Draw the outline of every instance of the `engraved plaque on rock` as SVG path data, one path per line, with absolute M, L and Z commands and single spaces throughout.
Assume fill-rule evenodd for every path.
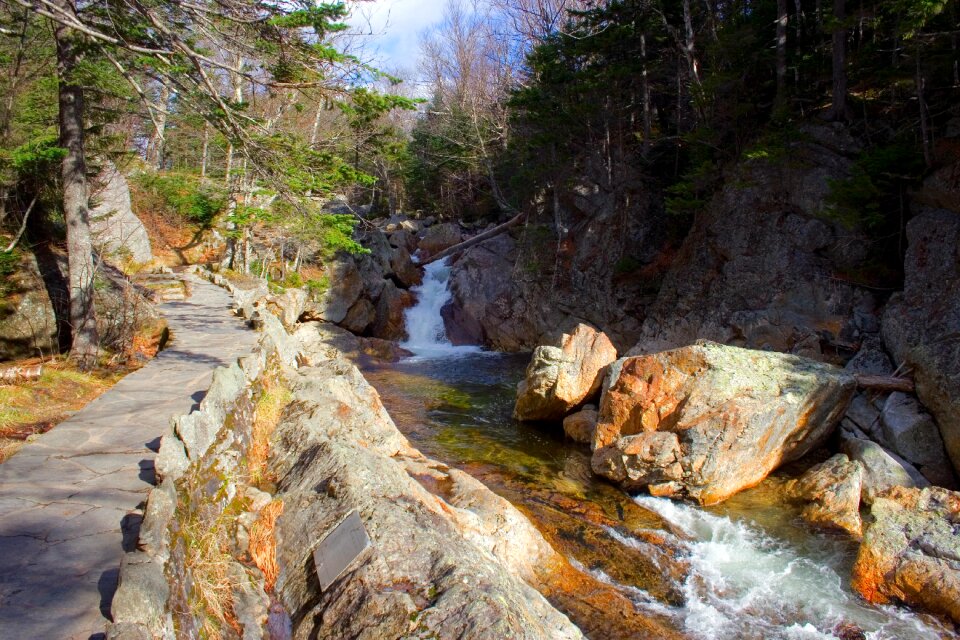
M 353 511 L 342 521 L 328 533 L 315 549 L 313 554 L 316 569 L 322 591 L 326 591 L 349 567 L 360 555 L 370 547 L 370 540 L 359 515 L 357 511 Z

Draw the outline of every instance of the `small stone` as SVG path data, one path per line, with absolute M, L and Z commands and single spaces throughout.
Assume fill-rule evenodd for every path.
M 588 409 L 586 408 L 563 419 L 563 428 L 566 435 L 576 442 L 586 444 L 592 444 L 594 437 L 594 432 L 596 428 L 598 416 L 596 409 Z

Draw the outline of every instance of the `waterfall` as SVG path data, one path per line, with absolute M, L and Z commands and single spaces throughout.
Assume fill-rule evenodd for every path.
M 446 259 L 428 264 L 424 270 L 424 276 L 422 284 L 412 289 L 417 298 L 416 304 L 405 312 L 405 325 L 409 338 L 400 345 L 420 357 L 450 357 L 480 352 L 482 348 L 475 346 L 454 346 L 447 337 L 441 310 L 453 298 L 449 286 L 450 267 Z

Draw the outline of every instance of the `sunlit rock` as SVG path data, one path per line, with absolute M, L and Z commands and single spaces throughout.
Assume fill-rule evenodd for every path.
M 814 525 L 825 528 L 843 530 L 858 538 L 862 536 L 862 522 L 859 511 L 863 473 L 863 466 L 859 461 L 852 461 L 844 454 L 837 454 L 824 462 L 814 466 L 798 479 L 792 482 L 788 490 L 795 497 L 808 501 L 802 512 L 803 519 Z
M 692 346 L 656 354 L 622 359 L 611 367 L 602 398 L 594 443 L 593 470 L 632 490 L 652 488 L 659 495 L 687 496 L 705 504 L 714 504 L 747 487 L 755 485 L 781 464 L 798 458 L 824 443 L 844 414 L 856 388 L 853 376 L 836 367 L 792 355 L 742 349 L 703 341 Z
M 875 500 L 870 512 L 875 522 L 866 530 L 853 571 L 853 587 L 867 600 L 876 604 L 903 603 L 947 617 L 960 624 L 960 536 L 957 532 L 960 525 L 960 493 L 936 487 L 923 489 L 895 488 Z
M 559 346 L 541 346 L 535 350 L 525 378 L 518 386 L 518 396 L 513 415 L 519 420 L 532 421 L 562 420 L 566 415 L 599 392 L 606 367 L 617 359 L 616 349 L 605 334 L 587 325 L 579 324 L 571 333 L 562 335 Z

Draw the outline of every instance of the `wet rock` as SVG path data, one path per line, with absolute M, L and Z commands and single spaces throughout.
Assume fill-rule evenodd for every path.
M 897 362 L 912 369 L 919 399 L 935 419 L 954 469 L 960 471 L 960 340 L 955 338 L 960 330 L 960 212 L 943 209 L 921 209 L 907 225 L 908 248 L 904 265 L 905 271 L 904 292 L 893 296 L 887 306 L 883 319 L 883 339 Z
M 535 350 L 524 379 L 518 386 L 514 417 L 520 420 L 531 421 L 561 420 L 574 409 L 599 393 L 606 367 L 617 359 L 617 351 L 606 335 L 585 324 L 579 324 L 569 333 L 562 334 L 558 346 L 540 346 Z
M 405 310 L 413 305 L 415 301 L 412 293 L 398 288 L 392 281 L 386 280 L 376 306 L 376 318 L 371 328 L 371 332 L 374 337 L 389 340 L 402 340 L 407 337 L 404 314 Z
M 800 457 L 824 443 L 845 412 L 856 388 L 853 377 L 836 367 L 785 354 L 747 350 L 702 341 L 693 346 L 657 354 L 622 359 L 611 365 L 601 401 L 594 445 L 593 470 L 633 490 L 653 486 L 659 493 L 686 495 L 704 504 L 716 504 L 744 488 L 755 485 L 780 465 Z
M 568 437 L 576 442 L 586 444 L 592 444 L 598 419 L 598 411 L 594 408 L 589 408 L 585 408 L 564 418 L 563 423 L 563 428 L 565 433 Z
M 795 497 L 809 502 L 802 511 L 802 517 L 808 522 L 816 526 L 842 530 L 857 538 L 862 536 L 862 523 L 859 512 L 864 469 L 860 462 L 851 460 L 844 454 L 837 454 L 826 461 L 814 466 L 798 479 L 791 482 L 787 490 Z
M 880 425 L 881 442 L 891 450 L 915 465 L 927 465 L 944 466 L 949 465 L 938 429 L 931 416 L 922 409 L 916 399 L 903 393 L 895 392 L 888 397 L 882 411 Z
M 413 356 L 413 353 L 401 347 L 394 341 L 386 340 L 375 338 L 361 338 L 359 342 L 360 350 L 366 355 L 377 359 L 384 362 L 399 362 L 402 358 Z
M 90 228 L 95 246 L 100 253 L 109 259 L 119 262 L 132 261 L 138 263 L 148 263 L 153 257 L 149 237 L 143 224 L 132 211 L 129 187 L 125 178 L 109 160 L 102 160 L 100 172 L 92 179 L 91 206 L 89 213 Z
M 928 481 L 914 468 L 910 464 L 884 449 L 882 446 L 872 441 L 854 438 L 844 438 L 841 447 L 850 459 L 861 463 L 864 469 L 861 499 L 869 505 L 880 495 L 894 487 L 924 487 L 929 485 Z
M 436 225 L 429 228 L 419 242 L 419 249 L 428 257 L 455 245 L 460 243 L 463 239 L 463 237 L 460 227 L 457 223 L 450 222 Z
M 895 488 L 880 496 L 872 503 L 871 514 L 874 521 L 866 531 L 853 570 L 853 587 L 868 601 L 879 604 L 901 603 L 947 617 L 960 624 L 960 535 L 956 534 L 960 526 L 960 493 L 934 487 L 922 489 Z
M 348 361 L 314 359 L 318 364 L 288 378 L 297 404 L 304 409 L 281 424 L 274 436 L 278 495 L 287 506 L 279 522 L 277 557 L 282 569 L 275 591 L 295 621 L 294 636 L 319 638 L 380 637 L 448 637 L 542 639 L 582 638 L 581 633 L 526 582 L 562 561 L 531 524 L 516 509 L 468 475 L 421 456 L 396 429 L 375 392 Z M 360 514 L 373 546 L 327 590 L 319 591 L 310 558 L 312 543 L 354 509 Z
M 405 247 L 400 247 L 393 250 L 390 264 L 393 272 L 399 281 L 404 287 L 408 288 L 416 286 L 422 283 L 423 275 L 420 268 L 414 264 L 408 251 Z

